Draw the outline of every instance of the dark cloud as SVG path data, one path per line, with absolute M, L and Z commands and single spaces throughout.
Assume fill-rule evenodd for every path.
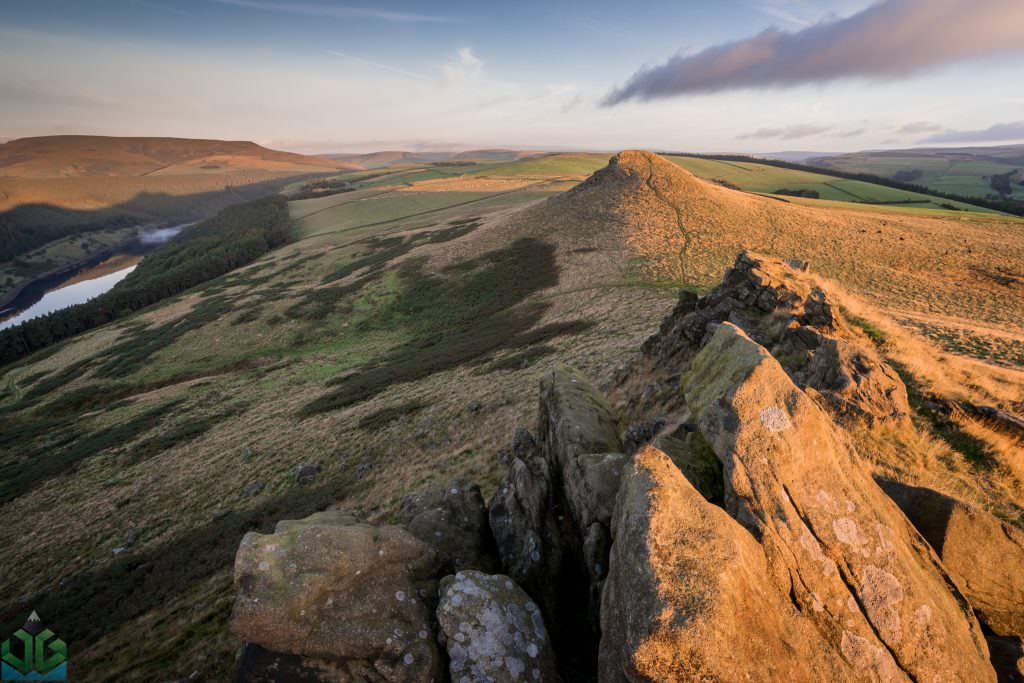
M 938 124 L 921 121 L 916 122 L 911 122 L 904 125 L 896 131 L 900 134 L 912 135 L 928 133 L 935 133 L 943 130 L 942 126 Z
M 782 87 L 854 77 L 893 79 L 952 62 L 1009 53 L 1024 53 L 1024 0 L 886 0 L 848 18 L 823 22 L 793 33 L 772 28 L 749 38 L 714 46 L 690 56 L 677 55 L 661 65 L 639 69 L 623 86 L 614 89 L 602 102 L 607 107 L 634 99 L 649 100 L 687 94 L 713 93 L 732 89 Z
M 930 143 L 965 143 L 988 142 L 1003 142 L 1024 141 L 1024 120 L 1006 123 L 998 123 L 984 129 L 974 130 L 949 130 L 926 138 L 923 142 Z
M 836 134 L 838 137 L 845 138 L 853 138 L 862 136 L 866 132 L 866 128 L 861 128 L 852 130 Z
M 738 139 L 769 139 L 792 140 L 816 136 L 831 130 L 833 126 L 829 125 L 805 124 L 796 124 L 790 126 L 779 128 L 770 128 L 766 127 L 738 136 Z

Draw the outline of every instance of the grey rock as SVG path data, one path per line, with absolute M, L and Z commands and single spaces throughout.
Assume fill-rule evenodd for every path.
M 540 608 L 528 595 L 507 576 L 487 574 L 475 571 L 463 571 L 443 579 L 440 584 L 437 614 L 441 640 L 448 653 L 451 681 L 490 681 L 494 683 L 524 683 L 530 681 L 550 682 L 559 681 L 556 662 Z
M 248 484 L 244 487 L 243 492 L 246 495 L 251 496 L 255 496 L 262 492 L 265 487 L 265 483 L 259 481 Z
M 488 523 L 488 513 L 479 486 L 462 479 L 456 479 L 446 486 L 416 494 L 405 499 L 401 507 L 400 513 L 404 526 L 415 536 L 435 549 L 438 557 L 437 576 L 449 574 L 462 569 L 475 569 L 491 571 L 495 568 L 494 544 Z
M 303 463 L 298 466 L 296 470 L 296 481 L 300 484 L 307 484 L 316 479 L 320 472 L 320 468 L 319 464 L 313 463 Z

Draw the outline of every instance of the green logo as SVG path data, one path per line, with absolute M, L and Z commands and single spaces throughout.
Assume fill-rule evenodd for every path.
M 25 625 L 0 645 L 0 681 L 67 681 L 67 647 L 64 641 L 56 637 L 53 631 L 44 627 L 37 613 L 33 611 Z

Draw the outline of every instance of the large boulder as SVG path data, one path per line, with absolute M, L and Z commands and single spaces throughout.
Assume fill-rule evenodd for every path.
M 443 487 L 414 494 L 404 500 L 400 510 L 403 526 L 415 536 L 437 552 L 439 564 L 436 570 L 438 577 L 464 569 L 475 569 L 491 571 L 495 568 L 493 542 L 488 524 L 488 511 L 483 499 L 479 486 L 462 479 L 457 479 Z
M 659 331 L 645 342 L 638 358 L 618 372 L 618 400 L 628 420 L 643 420 L 653 416 L 678 415 L 686 410 L 675 387 L 700 349 L 708 340 L 715 325 L 727 321 L 736 325 L 773 354 L 800 389 L 812 389 L 823 404 L 836 416 L 870 423 L 906 421 L 910 412 L 906 389 L 898 374 L 883 361 L 866 335 L 844 318 L 822 282 L 808 272 L 806 265 L 745 252 L 740 254 L 719 285 L 702 297 L 684 291 L 674 311 L 665 318 Z
M 636 454 L 626 473 L 616 501 L 610 569 L 601 605 L 600 681 L 751 681 L 838 682 L 855 680 L 848 664 L 832 645 L 824 641 L 808 618 L 799 613 L 770 580 L 763 550 L 751 534 L 717 506 L 710 504 L 686 479 L 667 455 L 650 445 Z
M 507 576 L 487 574 L 469 569 L 444 578 L 440 584 L 437 616 L 442 642 L 448 651 L 451 680 L 458 683 L 485 681 L 496 683 L 554 682 L 559 680 L 556 663 L 540 608 L 528 595 Z
M 1024 531 L 1001 521 L 992 515 L 928 488 L 910 486 L 889 480 L 882 480 L 878 483 L 896 503 L 938 554 L 946 568 L 983 622 L 997 635 L 1024 637 Z
M 431 603 L 436 587 L 433 570 L 437 563 L 435 552 L 411 534 L 396 526 L 372 526 L 335 512 L 321 512 L 301 520 L 279 522 L 273 534 L 248 533 L 241 542 L 235 562 L 236 600 L 231 625 L 235 635 L 270 652 L 294 655 L 319 662 L 312 669 L 372 672 L 369 680 L 427 683 L 439 680 L 440 658 L 433 633 Z
M 721 323 L 693 362 L 689 373 L 682 379 L 687 404 L 711 447 L 724 464 L 726 509 L 762 543 L 768 563 L 767 574 L 781 591 L 789 593 L 800 611 L 814 622 L 822 637 L 841 651 L 858 676 L 868 680 L 916 680 L 995 681 L 985 639 L 969 605 L 920 534 L 859 465 L 851 446 L 825 413 L 796 386 L 774 357 L 733 324 Z

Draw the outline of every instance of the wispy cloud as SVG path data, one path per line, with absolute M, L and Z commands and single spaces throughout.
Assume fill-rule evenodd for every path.
M 774 128 L 764 127 L 737 137 L 742 140 L 749 139 L 770 139 L 793 140 L 816 136 L 827 132 L 833 128 L 833 125 L 806 124 L 795 124 L 790 126 L 778 128 Z
M 1017 122 L 998 123 L 983 129 L 971 130 L 950 130 L 930 136 L 922 141 L 928 143 L 967 143 L 990 142 L 1007 142 L 1024 141 L 1024 121 L 1015 121 Z
M 364 18 L 395 22 L 447 22 L 454 21 L 453 17 L 394 11 L 377 8 L 358 7 L 332 4 L 279 2 L 268 0 L 211 0 L 220 4 L 259 10 L 295 14 L 316 17 L 341 19 Z
M 900 127 L 896 132 L 900 134 L 909 135 L 915 135 L 929 133 L 935 133 L 943 130 L 942 126 L 938 124 L 924 121 L 917 121 L 915 122 L 910 122 Z
M 426 76 L 381 63 L 369 60 L 346 53 L 330 49 L 325 49 L 324 52 L 338 57 L 363 64 L 408 78 L 425 81 L 429 80 Z
M 851 130 L 845 132 L 837 133 L 837 136 L 841 138 L 854 138 L 862 136 L 866 132 L 866 128 L 861 128 L 857 129 Z
M 756 10 L 763 14 L 803 28 L 808 26 L 812 23 L 793 14 L 784 8 L 772 2 L 762 2 L 755 5 Z
M 645 100 L 746 88 L 783 87 L 855 77 L 889 79 L 906 76 L 948 63 L 1010 53 L 1024 53 L 1024 3 L 1020 0 L 885 0 L 845 19 L 821 22 L 795 33 L 772 28 L 747 39 L 713 46 L 691 56 L 677 55 L 661 65 L 639 69 L 625 84 L 608 94 L 602 103 L 609 107 L 632 99 Z

